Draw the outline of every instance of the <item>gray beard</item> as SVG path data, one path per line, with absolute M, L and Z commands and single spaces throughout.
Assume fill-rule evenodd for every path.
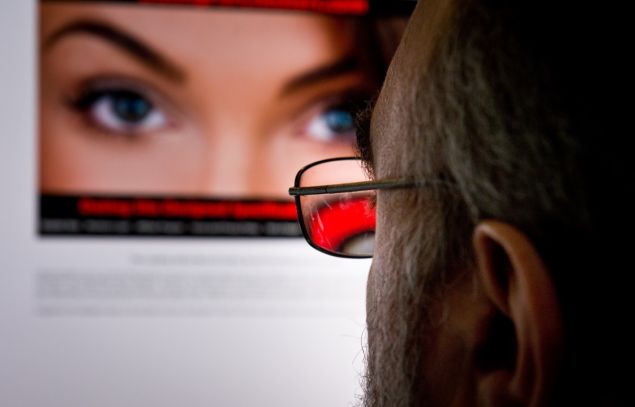
M 443 219 L 427 195 L 391 191 L 391 201 L 379 200 L 378 205 L 385 205 L 387 211 L 393 213 L 409 213 L 408 217 L 384 219 L 384 227 L 375 247 L 380 255 L 373 261 L 373 278 L 368 287 L 367 324 L 368 343 L 365 354 L 366 370 L 362 385 L 364 392 L 361 401 L 362 407 L 406 407 L 430 405 L 430 396 L 427 392 L 428 388 L 422 374 L 425 364 L 424 351 L 428 346 L 425 341 L 431 337 L 427 331 L 431 328 L 431 306 L 446 278 L 450 277 L 447 272 L 450 268 L 447 253 L 445 227 Z M 418 199 L 425 200 L 426 204 L 421 204 Z
M 420 406 L 426 404 L 425 384 L 420 374 L 422 363 L 422 353 L 424 344 L 422 339 L 427 319 L 426 307 L 427 296 L 412 292 L 402 281 L 383 281 L 382 292 L 387 294 L 378 296 L 369 307 L 367 318 L 367 328 L 368 344 L 365 350 L 366 373 L 363 379 L 363 394 L 361 407 L 393 407 Z
M 366 371 L 363 381 L 364 394 L 362 401 L 362 407 L 399 407 L 412 406 L 414 403 L 412 391 L 413 387 L 413 381 L 411 375 L 407 374 L 404 368 L 405 360 L 411 358 L 416 358 L 413 351 L 408 351 L 405 346 L 406 336 L 404 327 L 397 327 L 395 323 L 389 324 L 383 323 L 379 317 L 369 323 L 368 334 L 369 339 L 366 351 Z

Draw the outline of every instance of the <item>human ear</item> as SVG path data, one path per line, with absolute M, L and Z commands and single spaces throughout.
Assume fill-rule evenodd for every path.
M 554 284 L 547 268 L 532 243 L 525 234 L 509 224 L 497 221 L 483 221 L 476 226 L 473 237 L 478 280 L 489 306 L 476 337 L 475 352 L 476 390 L 480 401 L 487 405 L 519 405 L 535 406 L 548 405 L 553 390 L 558 368 L 562 345 L 562 330 L 559 306 Z

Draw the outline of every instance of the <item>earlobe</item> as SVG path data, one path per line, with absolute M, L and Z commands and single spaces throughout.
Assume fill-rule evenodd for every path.
M 481 363 L 477 368 L 478 391 L 480 400 L 512 401 L 525 405 L 539 406 L 548 404 L 557 375 L 562 344 L 562 330 L 559 307 L 555 287 L 548 270 L 528 237 L 516 228 L 506 223 L 495 221 L 483 221 L 475 228 L 473 239 L 478 281 L 490 303 L 491 311 L 480 337 L 482 342 L 477 345 Z

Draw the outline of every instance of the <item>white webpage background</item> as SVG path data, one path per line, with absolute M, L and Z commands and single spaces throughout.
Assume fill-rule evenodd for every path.
M 0 407 L 195 406 L 348 406 L 356 404 L 363 367 L 362 338 L 364 330 L 364 293 L 369 262 L 333 258 L 313 251 L 302 240 L 160 240 L 81 238 L 39 238 L 36 233 L 37 189 L 36 33 L 37 3 L 32 0 L 0 0 L 0 369 Z

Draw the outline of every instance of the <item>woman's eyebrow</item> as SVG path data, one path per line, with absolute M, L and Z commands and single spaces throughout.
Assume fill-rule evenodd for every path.
M 49 36 L 43 44 L 43 48 L 46 49 L 51 47 L 65 37 L 72 35 L 91 35 L 107 41 L 118 47 L 143 64 L 161 75 L 174 82 L 180 83 L 184 82 L 186 76 L 183 70 L 151 47 L 127 32 L 108 23 L 102 21 L 91 19 L 76 20 L 65 25 Z
M 350 55 L 348 55 L 336 61 L 310 70 L 290 79 L 283 87 L 280 95 L 285 96 L 300 91 L 304 88 L 326 80 L 345 75 L 354 72 L 358 69 L 359 65 L 357 58 Z

